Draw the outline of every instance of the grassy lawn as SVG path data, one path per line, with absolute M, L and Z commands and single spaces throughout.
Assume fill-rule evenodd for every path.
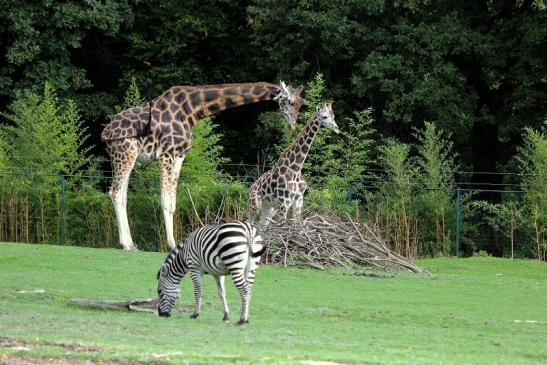
M 547 364 L 547 263 L 481 257 L 465 259 L 421 259 L 418 264 L 434 273 L 431 277 L 403 274 L 382 278 L 352 275 L 350 271 L 338 269 L 325 272 L 264 266 L 258 270 L 251 306 L 251 324 L 241 329 L 235 325 L 239 314 L 239 297 L 232 283 L 227 281 L 228 298 L 232 315 L 232 323 L 221 322 L 222 308 L 211 276 L 204 279 L 204 307 L 199 319 L 191 320 L 188 314 L 176 313 L 170 318 L 160 318 L 148 313 L 85 309 L 67 304 L 70 298 L 119 300 L 156 297 L 156 274 L 165 253 L 126 252 L 110 249 L 95 249 L 41 245 L 0 244 L 0 359 L 15 356 L 41 357 L 174 363 L 260 363 L 273 364 L 302 363 L 311 360 L 374 364 Z M 180 305 L 193 305 L 193 295 L 190 278 L 184 278 Z M 4 344 L 18 340 L 19 346 Z

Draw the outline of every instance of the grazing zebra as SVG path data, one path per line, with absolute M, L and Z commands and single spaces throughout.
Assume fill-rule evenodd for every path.
M 195 310 L 190 318 L 196 318 L 200 315 L 201 303 L 201 274 L 210 274 L 214 276 L 217 283 L 218 293 L 223 305 L 224 313 L 223 321 L 229 321 L 229 309 L 226 301 L 224 279 L 225 275 L 230 274 L 235 285 L 240 292 L 242 303 L 239 325 L 249 324 L 249 306 L 251 298 L 251 289 L 254 281 L 255 271 L 263 250 L 262 238 L 258 233 L 256 228 L 247 222 L 235 221 L 218 225 L 205 225 L 191 233 L 169 253 L 157 276 L 159 302 L 158 311 L 159 315 L 169 317 L 180 295 L 180 282 L 185 274 L 189 272 L 194 285 L 195 303 Z

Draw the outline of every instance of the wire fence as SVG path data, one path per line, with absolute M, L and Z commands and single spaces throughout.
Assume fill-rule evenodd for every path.
M 98 247 L 118 247 L 116 219 L 111 202 L 106 193 L 112 178 L 109 171 L 99 171 L 100 175 L 70 174 L 46 174 L 33 171 L 24 172 L 1 170 L 0 175 L 0 241 L 65 244 Z M 473 208 L 472 202 L 480 200 L 495 203 L 512 199 L 520 199 L 523 193 L 518 184 L 507 182 L 494 182 L 474 183 L 466 181 L 471 172 L 459 171 L 454 174 L 460 181 L 450 188 L 450 208 L 443 214 L 442 231 L 449 248 L 443 252 L 454 255 L 469 255 L 482 250 L 496 256 L 510 256 L 514 250 L 524 257 L 530 256 L 534 249 L 533 238 L 526 229 L 515 228 L 510 238 L 503 229 L 496 228 L 483 211 Z M 270 166 L 245 164 L 223 164 L 224 169 L 244 169 L 242 174 L 223 174 L 220 181 L 201 181 L 187 182 L 183 176 L 179 185 L 176 213 L 174 219 L 175 237 L 179 237 L 197 224 L 196 216 L 220 214 L 227 218 L 241 219 L 246 216 L 248 188 L 255 178 Z M 160 202 L 159 177 L 134 173 L 130 180 L 130 190 L 128 196 L 128 214 L 134 239 L 141 250 L 167 250 Z M 377 178 L 360 181 L 355 181 L 343 186 L 314 184 L 309 187 L 312 192 L 327 188 L 336 189 L 343 197 L 337 201 L 348 207 L 357 207 L 367 212 L 361 215 L 367 219 L 378 219 L 379 213 L 368 206 L 371 200 L 385 185 L 385 181 Z M 415 240 L 426 240 L 430 232 L 416 229 Z M 446 187 L 434 187 L 420 186 L 421 191 L 447 191 Z M 368 169 L 380 176 L 386 172 L 379 169 Z M 415 224 L 420 224 L 421 213 L 416 213 Z M 484 175 L 497 175 L 512 176 L 503 173 L 484 173 Z M 388 220 L 382 224 L 399 224 L 394 220 Z

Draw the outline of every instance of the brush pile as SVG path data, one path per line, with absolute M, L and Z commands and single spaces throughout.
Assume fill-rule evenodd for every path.
M 396 271 L 404 270 L 416 273 L 428 273 L 398 254 L 390 250 L 374 228 L 364 223 L 357 223 L 348 214 L 346 222 L 334 214 L 324 213 L 314 213 L 299 219 L 293 219 L 281 220 L 271 224 L 261 231 L 264 240 L 267 248 L 264 258 L 267 263 L 313 267 L 322 270 L 329 266 L 340 266 L 348 268 L 356 268 L 360 266 L 366 266 L 385 271 Z

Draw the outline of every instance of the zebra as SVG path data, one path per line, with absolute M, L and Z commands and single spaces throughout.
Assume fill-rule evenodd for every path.
M 157 274 L 158 284 L 158 312 L 159 316 L 169 317 L 180 295 L 180 282 L 186 273 L 190 273 L 194 285 L 195 303 L 194 313 L 190 317 L 195 319 L 199 316 L 201 308 L 201 274 L 211 274 L 216 280 L 219 296 L 223 305 L 224 314 L 223 321 L 229 321 L 229 309 L 226 301 L 224 280 L 226 275 L 230 274 L 235 285 L 239 290 L 242 302 L 239 325 L 249 324 L 249 306 L 251 298 L 251 290 L 254 280 L 256 267 L 264 250 L 262 238 L 255 227 L 248 222 L 234 221 L 217 225 L 209 224 L 203 226 L 192 232 L 174 248 L 169 253 Z

